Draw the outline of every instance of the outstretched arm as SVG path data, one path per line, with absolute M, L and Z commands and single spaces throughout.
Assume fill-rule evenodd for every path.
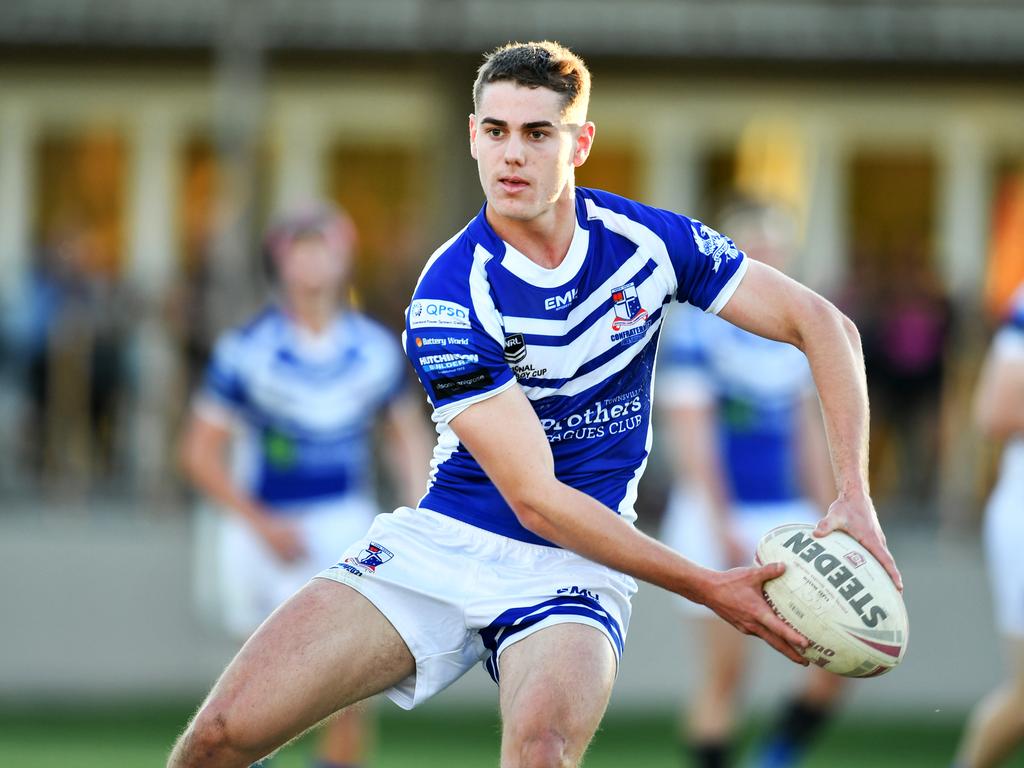
M 819 537 L 837 529 L 845 530 L 864 545 L 882 564 L 898 588 L 902 590 L 902 577 L 888 549 L 869 492 L 867 472 L 868 446 L 868 401 L 865 371 L 859 334 L 854 323 L 823 297 L 763 263 L 751 260 L 744 279 L 719 315 L 729 322 L 761 336 L 790 343 L 802 350 L 808 359 L 821 401 L 832 464 L 838 496 L 815 531 Z
M 499 394 L 470 406 L 449 423 L 452 429 L 494 483 L 526 528 L 546 539 L 597 562 L 706 605 L 746 634 L 756 634 L 796 663 L 807 664 L 796 649 L 805 647 L 806 640 L 776 617 L 761 595 L 763 582 L 781 575 L 785 567 L 777 563 L 758 568 L 739 568 L 724 572 L 709 571 L 687 560 L 673 550 L 641 532 L 599 501 L 557 480 L 551 450 L 545 434 L 530 403 L 518 387 L 512 387 Z

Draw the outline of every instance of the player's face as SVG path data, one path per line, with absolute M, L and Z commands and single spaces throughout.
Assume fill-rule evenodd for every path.
M 286 292 L 302 294 L 338 290 L 346 277 L 348 264 L 348 255 L 336 253 L 322 236 L 301 237 L 289 244 L 279 263 L 280 278 Z
M 585 161 L 593 141 L 594 127 L 592 123 L 572 124 L 570 116 L 562 114 L 562 97 L 550 89 L 524 87 L 505 80 L 484 86 L 477 114 L 470 116 L 471 153 L 478 163 L 479 176 L 492 213 L 510 219 L 529 222 L 551 209 L 559 199 L 567 199 L 572 195 L 573 170 Z

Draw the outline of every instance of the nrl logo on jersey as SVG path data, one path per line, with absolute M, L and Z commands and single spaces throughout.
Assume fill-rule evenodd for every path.
M 732 240 L 696 220 L 691 220 L 691 228 L 695 244 L 702 254 L 713 260 L 712 271 L 717 273 L 723 260 L 729 261 L 739 256 L 739 251 Z
M 641 305 L 635 285 L 631 282 L 611 290 L 611 295 L 615 316 L 611 324 L 612 331 L 617 333 L 623 329 L 643 323 L 648 318 L 648 312 Z
M 503 352 L 504 358 L 510 365 L 520 363 L 524 360 L 527 354 L 527 350 L 524 337 L 522 333 L 512 333 L 505 336 L 504 348 Z

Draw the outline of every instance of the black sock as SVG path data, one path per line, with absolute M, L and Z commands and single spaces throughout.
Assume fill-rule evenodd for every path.
M 726 768 L 729 764 L 730 743 L 723 741 L 721 742 L 711 742 L 691 743 L 684 746 L 684 752 L 689 754 L 691 768 Z
M 831 718 L 833 707 L 808 703 L 800 699 L 793 699 L 786 705 L 765 741 L 765 748 L 762 752 L 762 766 L 784 766 L 795 762 L 807 749 Z

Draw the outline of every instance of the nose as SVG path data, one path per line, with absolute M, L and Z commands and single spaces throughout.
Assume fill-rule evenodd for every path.
M 522 165 L 525 158 L 525 144 L 521 137 L 513 133 L 505 144 L 505 159 L 506 163 L 516 165 Z

